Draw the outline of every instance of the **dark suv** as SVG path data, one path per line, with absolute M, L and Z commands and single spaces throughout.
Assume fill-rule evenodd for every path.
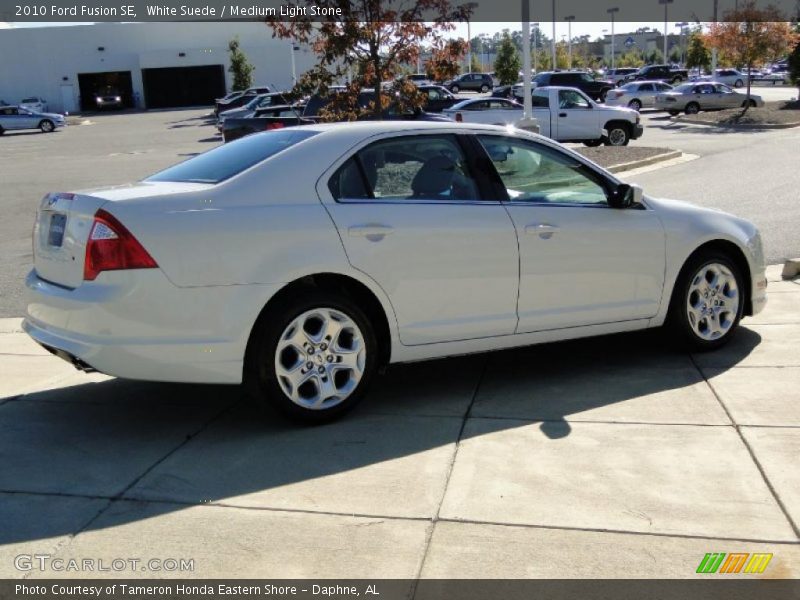
M 600 102 L 604 102 L 607 94 L 611 90 L 616 86 L 613 82 L 604 80 L 595 80 L 589 73 L 582 71 L 569 71 L 557 72 L 543 72 L 536 75 L 533 80 L 534 87 L 555 86 L 563 86 L 576 88 L 582 91 L 591 98 Z
M 659 81 L 673 85 L 680 83 L 685 80 L 688 80 L 688 70 L 676 68 L 669 65 L 649 65 L 641 68 L 635 76 L 635 80 L 640 81 Z
M 489 74 L 479 73 L 466 73 L 458 77 L 451 81 L 445 82 L 444 86 L 454 93 L 457 93 L 463 90 L 469 90 L 483 92 L 487 92 L 493 89 L 493 79 Z

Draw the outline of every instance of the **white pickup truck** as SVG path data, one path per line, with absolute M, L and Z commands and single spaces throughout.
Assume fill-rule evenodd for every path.
M 541 134 L 560 142 L 582 142 L 588 146 L 597 146 L 603 144 L 614 146 L 625 146 L 630 140 L 642 137 L 643 131 L 638 111 L 622 107 L 614 107 L 598 104 L 576 88 L 553 86 L 534 88 L 532 93 L 533 109 L 533 116 L 538 122 Z

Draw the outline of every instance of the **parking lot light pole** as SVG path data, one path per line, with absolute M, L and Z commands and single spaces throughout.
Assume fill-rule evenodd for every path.
M 539 31 L 540 23 L 536 22 L 532 24 L 534 29 L 533 50 L 533 72 L 536 73 L 538 72 L 538 57 L 537 53 L 538 51 L 539 35 Z
M 531 120 L 532 114 L 531 64 L 530 47 L 530 0 L 521 0 L 522 37 L 523 57 L 523 121 Z
M 617 7 L 613 7 L 606 10 L 611 16 L 611 69 L 613 70 L 615 67 L 615 33 L 614 29 L 615 21 L 615 14 L 619 12 L 620 9 Z
M 674 2 L 674 0 L 658 0 L 660 4 L 664 4 L 664 49 L 663 54 L 664 64 L 669 64 L 668 61 L 668 5 Z
M 685 64 L 685 50 L 684 36 L 687 28 L 689 24 L 686 22 L 679 22 L 674 25 L 679 28 L 680 40 L 680 47 L 681 65 Z
M 563 18 L 568 22 L 568 68 L 572 70 L 572 43 L 571 28 L 571 24 L 575 19 L 575 15 L 571 15 Z
M 551 42 L 552 64 L 552 70 L 555 71 L 557 67 L 556 42 L 556 0 L 552 0 L 552 37 Z

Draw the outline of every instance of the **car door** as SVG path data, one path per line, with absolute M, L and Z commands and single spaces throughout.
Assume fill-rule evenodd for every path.
M 556 140 L 580 140 L 594 137 L 590 133 L 595 131 L 599 126 L 597 113 L 589 99 L 577 90 L 563 89 L 558 91 L 558 99 L 559 103 L 556 121 L 557 125 L 557 135 Z
M 17 123 L 16 129 L 28 129 L 37 128 L 40 119 L 28 110 L 22 108 L 18 108 L 15 118 Z
M 717 107 L 722 108 L 731 108 L 740 107 L 745 100 L 745 96 L 736 92 L 731 88 L 723 84 L 714 85 L 715 91 L 715 96 L 717 99 Z
M 468 152 L 464 135 L 416 132 L 402 135 L 392 134 L 364 146 L 336 165 L 320 180 L 319 193 L 338 230 L 350 264 L 374 280 L 388 296 L 395 311 L 400 338 L 405 346 L 513 334 L 517 325 L 516 307 L 518 288 L 518 249 L 514 226 L 502 203 L 488 190 L 486 182 L 475 178 L 475 152 Z
M 645 208 L 615 209 L 607 205 L 606 194 L 615 183 L 566 152 L 532 140 L 496 135 L 480 135 L 479 139 L 496 170 L 509 198 L 506 207 L 515 225 L 519 241 L 520 260 L 519 319 L 517 333 L 645 319 L 655 316 L 659 308 L 663 285 L 665 264 L 665 235 L 660 221 L 654 212 Z
M 488 111 L 486 114 L 490 117 L 486 122 L 492 124 L 503 125 L 514 124 L 522 118 L 523 108 L 516 103 L 501 99 L 492 99 L 488 101 Z
M 655 89 L 655 83 L 639 83 L 637 94 L 638 99 L 642 102 L 642 107 L 651 107 L 654 105 Z

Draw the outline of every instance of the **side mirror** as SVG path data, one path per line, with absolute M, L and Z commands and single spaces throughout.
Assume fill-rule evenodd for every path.
M 643 191 L 641 187 L 637 185 L 625 184 L 620 184 L 608 197 L 609 204 L 612 208 L 623 209 L 629 208 L 640 203 L 643 195 Z

